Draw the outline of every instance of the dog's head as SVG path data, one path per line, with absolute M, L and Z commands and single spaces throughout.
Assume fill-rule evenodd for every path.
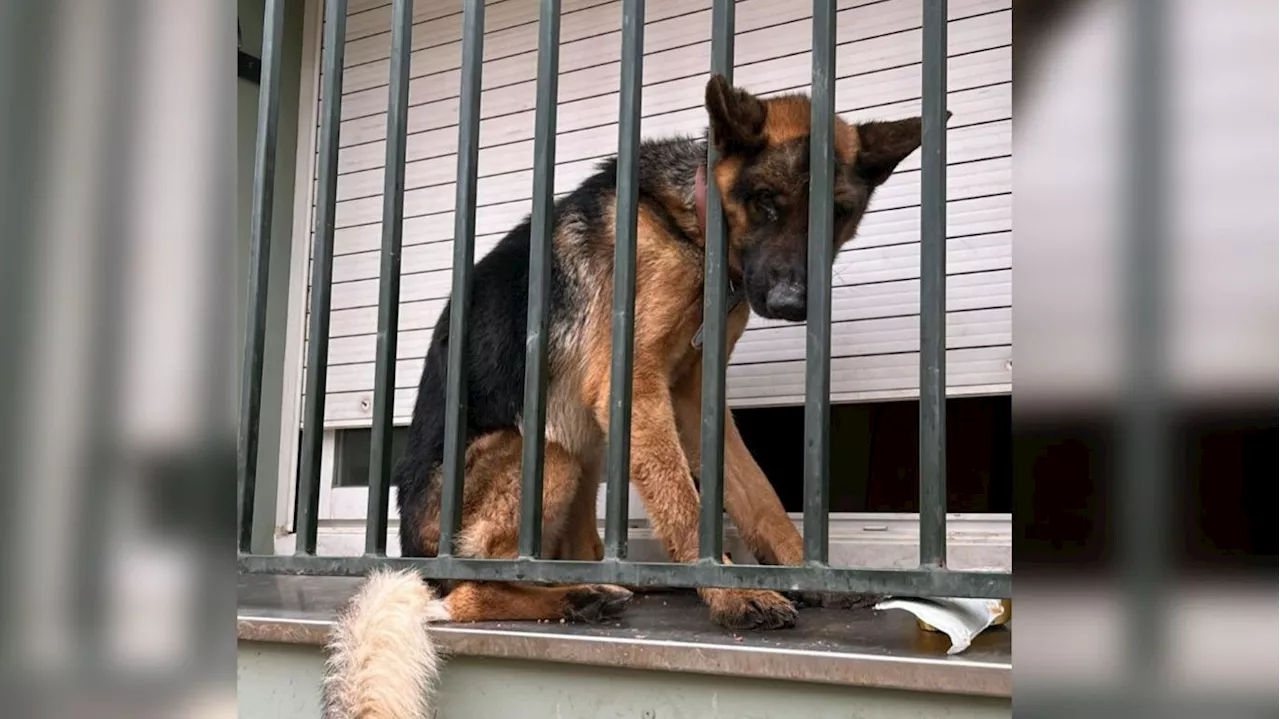
M 740 267 L 747 298 L 753 310 L 766 318 L 805 321 L 807 311 L 807 291 L 810 153 L 810 104 L 808 96 L 794 95 L 760 98 L 732 85 L 720 75 L 713 75 L 706 88 L 706 102 L 710 123 L 710 138 L 719 152 L 719 160 L 711 173 L 721 194 L 729 234 L 732 262 Z M 900 162 L 921 144 L 921 118 L 853 125 L 835 117 L 834 239 L 832 257 L 854 234 L 874 190 L 885 182 Z

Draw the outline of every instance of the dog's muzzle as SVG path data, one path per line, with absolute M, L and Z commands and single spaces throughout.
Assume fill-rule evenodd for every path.
M 807 289 L 805 285 L 797 282 L 780 282 L 770 287 L 766 297 L 766 311 L 772 317 L 794 322 L 804 321 L 807 316 Z

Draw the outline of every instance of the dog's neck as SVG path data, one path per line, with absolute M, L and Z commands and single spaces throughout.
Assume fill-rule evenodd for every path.
M 705 239 L 707 235 L 706 202 L 706 163 L 699 163 L 695 172 L 693 184 L 693 202 L 698 228 L 702 235 L 705 249 Z M 729 313 L 745 299 L 745 293 L 741 283 L 729 278 L 725 313 Z M 692 345 L 696 348 L 700 348 L 703 343 L 705 324 L 700 325 L 692 340 Z

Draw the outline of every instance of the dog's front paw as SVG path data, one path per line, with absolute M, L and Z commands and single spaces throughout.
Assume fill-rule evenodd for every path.
M 565 618 L 570 621 L 591 622 L 600 622 L 620 615 L 633 596 L 632 592 L 624 588 L 610 585 L 586 585 L 581 588 L 569 590 L 566 594 Z
M 737 630 L 786 628 L 794 626 L 798 618 L 798 614 L 792 602 L 776 592 L 760 590 L 722 589 L 704 589 L 704 597 L 710 607 L 713 621 L 727 628 Z

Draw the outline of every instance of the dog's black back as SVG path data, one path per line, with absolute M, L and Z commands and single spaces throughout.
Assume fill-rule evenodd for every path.
M 526 218 L 473 267 L 467 351 L 462 365 L 466 378 L 466 417 L 464 429 L 467 441 L 487 431 L 516 425 L 522 408 L 525 363 L 524 344 L 528 299 L 530 224 Z M 438 503 L 439 485 L 432 481 L 435 469 L 442 463 L 445 437 L 447 373 L 451 304 L 447 302 L 437 322 L 421 375 L 406 451 L 395 471 L 401 520 L 401 555 L 422 557 L 425 553 L 419 545 L 418 516 L 404 514 L 405 507 L 420 508 Z M 556 288 L 559 271 L 553 259 L 551 287 Z M 551 313 L 559 311 L 559 299 L 553 292 Z
M 463 365 L 467 380 L 466 442 L 492 430 L 518 427 L 523 409 L 531 224 L 527 217 L 473 266 L 468 346 Z M 439 503 L 439 483 L 434 477 L 443 461 L 446 413 L 447 362 L 452 301 L 446 303 L 436 325 L 423 369 L 405 453 L 394 473 L 401 516 L 401 550 L 403 556 L 425 556 L 418 537 L 421 517 L 404 513 L 404 507 L 434 509 Z M 585 236 L 604 238 L 612 232 L 612 214 L 606 209 L 616 189 L 616 157 L 602 162 L 596 173 L 555 204 L 554 215 L 556 224 L 571 216 Z M 565 271 L 563 258 L 552 251 L 548 327 L 566 322 L 575 289 L 571 275 Z M 600 248 L 611 253 L 611 244 L 601 241 Z M 651 152 L 655 143 L 646 143 L 643 149 Z

